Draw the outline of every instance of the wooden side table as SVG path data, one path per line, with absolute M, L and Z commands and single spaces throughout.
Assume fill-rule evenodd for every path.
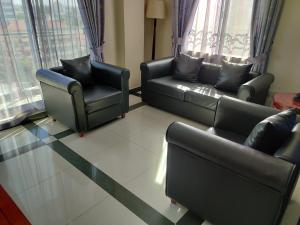
M 298 114 L 300 111 L 300 102 L 297 102 L 293 99 L 296 94 L 297 93 L 279 93 L 281 92 L 274 94 L 273 99 L 273 107 L 280 110 L 283 110 L 291 108 L 297 108 L 298 110 Z

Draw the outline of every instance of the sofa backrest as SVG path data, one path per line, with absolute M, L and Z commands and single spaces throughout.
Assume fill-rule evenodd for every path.
M 208 63 L 203 63 L 203 64 L 200 70 L 198 80 L 199 78 L 199 82 L 205 84 L 214 85 L 217 83 L 222 66 L 220 65 Z M 251 72 L 249 74 L 249 80 L 250 80 L 260 75 L 259 73 Z
M 300 162 L 300 123 L 298 123 L 294 128 L 290 136 L 282 146 L 275 152 L 274 156 L 290 162 L 296 165 L 298 165 L 297 166 L 299 170 Z
M 204 62 L 200 70 L 199 75 L 199 82 L 205 84 L 215 85 L 217 83 L 221 69 L 221 67 L 220 65 L 205 63 Z

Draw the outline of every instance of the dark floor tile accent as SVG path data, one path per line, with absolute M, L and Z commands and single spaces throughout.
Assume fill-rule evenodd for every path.
M 40 140 L 40 141 L 35 142 L 18 148 L 10 151 L 6 153 L 1 154 L 0 157 L 0 162 L 2 162 L 11 159 L 15 157 L 23 154 L 36 149 L 46 144 L 44 142 Z
M 141 91 L 141 87 L 136 87 L 138 88 L 134 88 L 129 90 L 129 94 L 133 94 Z
M 24 127 L 32 133 L 32 134 L 41 139 L 46 138 L 50 136 L 47 131 L 34 123 L 30 122 L 22 125 L 24 126 Z
M 148 224 L 153 225 L 169 225 L 174 224 L 150 206 L 148 205 L 136 196 L 114 180 L 100 170 L 89 162 L 73 151 L 65 145 L 59 141 L 56 141 L 49 144 L 48 145 L 57 153 L 92 180 L 98 185 L 112 196 L 126 207 L 142 220 Z
M 175 224 L 178 225 L 200 225 L 205 221 L 199 217 L 190 211 L 189 211 Z
M 60 139 L 70 135 L 76 132 L 72 131 L 74 130 L 69 129 L 64 131 L 63 131 L 54 135 L 53 136 L 58 139 Z
M 143 106 L 147 104 L 143 102 L 141 102 L 130 106 L 129 109 L 129 111 L 131 111 Z
M 141 97 L 141 94 L 137 92 L 132 94 L 132 95 L 139 97 Z

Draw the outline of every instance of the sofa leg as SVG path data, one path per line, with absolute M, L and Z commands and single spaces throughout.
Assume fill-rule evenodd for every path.
M 121 116 L 121 118 L 125 118 L 125 113 L 122 113 Z
M 172 204 L 176 204 L 177 203 L 175 199 L 171 198 L 171 202 Z
M 84 132 L 80 132 L 79 135 L 79 137 L 84 137 Z

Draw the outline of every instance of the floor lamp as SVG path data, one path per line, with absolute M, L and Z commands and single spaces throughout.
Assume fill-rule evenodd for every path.
M 163 0 L 148 0 L 146 11 L 146 18 L 154 19 L 153 24 L 153 34 L 152 53 L 152 60 L 156 59 L 155 58 L 156 37 L 156 31 L 157 19 L 164 19 L 165 17 L 165 5 Z

